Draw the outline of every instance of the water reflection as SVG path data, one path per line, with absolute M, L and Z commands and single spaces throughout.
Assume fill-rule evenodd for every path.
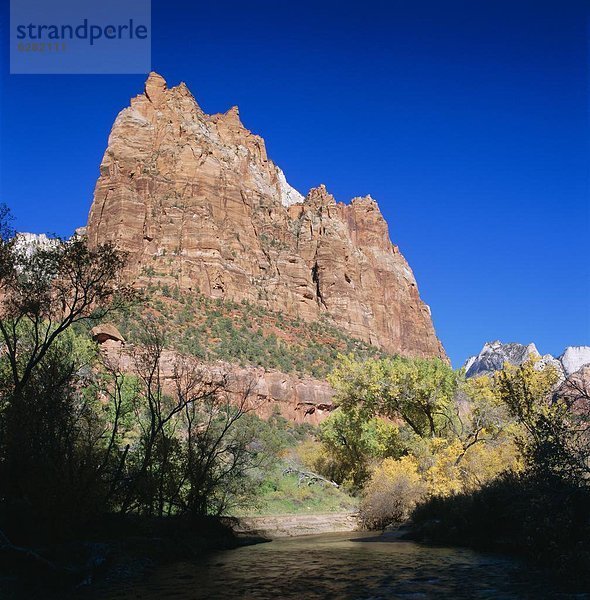
M 330 534 L 289 539 L 217 553 L 198 564 L 180 563 L 160 568 L 142 582 L 110 591 L 108 598 L 154 600 L 162 598 L 193 599 L 294 599 L 298 600 L 336 598 L 359 600 L 442 598 L 462 599 L 573 598 L 553 587 L 542 573 L 513 558 L 479 553 L 465 549 L 428 547 L 410 542 L 386 541 L 377 537 L 367 539 L 365 534 Z

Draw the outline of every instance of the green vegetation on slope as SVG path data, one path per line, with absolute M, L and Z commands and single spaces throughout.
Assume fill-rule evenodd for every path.
M 207 298 L 194 292 L 187 292 L 165 286 L 150 286 L 145 292 L 146 298 L 142 305 L 130 310 L 118 323 L 122 333 L 131 342 L 138 341 L 141 329 L 138 317 L 147 306 L 154 311 L 160 326 L 167 334 L 168 343 L 178 351 L 207 361 L 222 360 L 246 366 L 256 366 L 324 379 L 336 365 L 339 354 L 351 354 L 359 360 L 387 356 L 383 352 L 371 345 L 352 337 L 323 319 L 310 323 L 246 302 L 237 303 L 226 300 Z

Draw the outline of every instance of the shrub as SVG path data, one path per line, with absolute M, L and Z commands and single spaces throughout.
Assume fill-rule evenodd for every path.
M 370 529 L 382 529 L 391 523 L 403 521 L 407 519 L 417 504 L 426 495 L 426 486 L 419 474 L 417 462 L 411 456 L 406 456 L 398 460 L 387 458 L 375 469 L 364 491 L 360 507 L 359 516 L 363 525 Z

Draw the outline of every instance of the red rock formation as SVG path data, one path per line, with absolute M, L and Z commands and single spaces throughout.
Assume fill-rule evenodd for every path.
M 100 344 L 104 343 L 108 340 L 114 341 L 118 343 L 124 343 L 125 339 L 116 327 L 112 324 L 108 323 L 104 323 L 96 326 L 91 329 L 91 334 L 92 338 Z
M 162 76 L 152 73 L 146 82 L 145 93 L 131 99 L 131 106 L 123 110 L 115 121 L 101 167 L 86 231 L 91 245 L 110 240 L 129 253 L 129 276 L 141 283 L 151 277 L 211 296 L 239 301 L 244 299 L 312 321 L 323 315 L 348 332 L 389 351 L 406 355 L 446 357 L 434 331 L 428 307 L 421 301 L 412 271 L 395 245 L 389 239 L 388 228 L 375 201 L 369 197 L 355 199 L 348 205 L 336 202 L 323 185 L 310 191 L 305 200 L 287 183 L 281 170 L 267 158 L 264 140 L 243 127 L 236 106 L 224 114 L 205 115 L 184 84 L 168 89 Z
M 564 380 L 560 382 L 555 391 L 553 397 L 556 401 L 561 400 L 565 401 L 570 408 L 577 414 L 586 416 L 586 422 L 585 427 L 590 435 L 590 423 L 587 421 L 590 416 L 590 365 L 586 365 L 572 374 L 567 376 Z
M 275 371 L 267 371 L 259 367 L 246 368 L 222 362 L 210 363 L 203 363 L 193 358 L 183 357 L 173 351 L 164 350 L 159 365 L 161 379 L 164 390 L 169 393 L 174 393 L 175 387 L 174 378 L 177 364 L 191 365 L 195 372 L 200 373 L 203 382 L 217 382 L 225 378 L 227 382 L 226 391 L 232 401 L 240 401 L 246 390 L 250 390 L 249 405 L 259 417 L 267 418 L 277 412 L 287 419 L 297 423 L 310 423 L 316 425 L 322 421 L 334 408 L 333 402 L 334 390 L 328 383 L 308 377 L 300 377 Z M 108 339 L 100 343 L 101 352 L 108 364 L 130 374 L 137 371 L 134 346 L 125 346 L 114 340 Z

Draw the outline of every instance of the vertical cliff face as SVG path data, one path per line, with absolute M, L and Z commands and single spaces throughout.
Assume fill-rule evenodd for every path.
M 389 351 L 409 355 L 446 357 L 435 334 L 428 307 L 421 301 L 412 271 L 395 245 L 389 239 L 388 228 L 375 201 L 369 197 L 355 198 L 347 205 L 336 202 L 323 186 L 311 190 L 305 198 L 288 184 L 282 171 L 267 156 L 264 141 L 243 127 L 236 106 L 224 114 L 205 115 L 184 84 L 168 89 L 162 76 L 152 73 L 146 82 L 145 93 L 134 98 L 115 120 L 101 167 L 86 231 L 91 245 L 110 240 L 129 253 L 129 276 L 141 283 L 150 277 L 210 296 L 239 301 L 243 299 L 311 321 L 323 315 L 349 333 Z

